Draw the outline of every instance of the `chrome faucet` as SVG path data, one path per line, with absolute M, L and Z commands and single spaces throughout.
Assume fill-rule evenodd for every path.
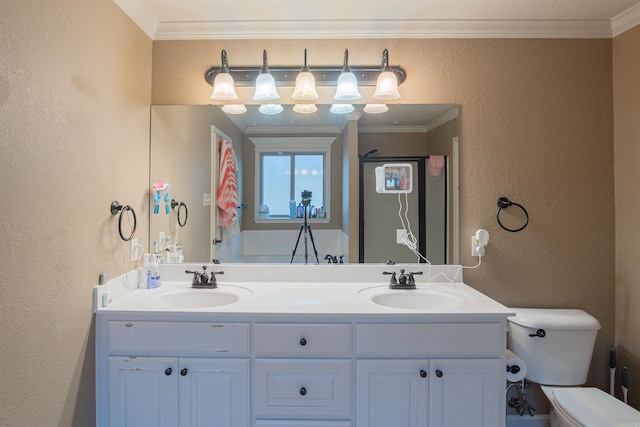
M 389 286 L 390 289 L 416 289 L 414 275 L 422 275 L 422 272 L 413 272 L 405 273 L 405 269 L 400 269 L 400 273 L 397 277 L 395 272 L 391 272 L 383 271 L 383 275 L 391 275 Z
M 213 289 L 217 288 L 216 274 L 220 275 L 225 273 L 222 271 L 214 272 L 213 270 L 209 276 L 207 275 L 206 270 L 207 266 L 203 266 L 203 272 L 186 270 L 185 273 L 188 274 L 193 274 L 192 284 L 192 288 L 198 288 Z

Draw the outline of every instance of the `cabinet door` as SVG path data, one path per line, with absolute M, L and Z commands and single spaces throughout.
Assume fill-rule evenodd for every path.
M 250 421 L 249 392 L 250 388 L 248 359 L 210 359 L 180 358 L 179 363 L 180 391 L 180 427 L 249 427 Z
M 109 426 L 114 427 L 176 427 L 178 420 L 178 367 L 177 358 L 147 357 L 109 357 Z
M 427 427 L 428 372 L 429 364 L 427 360 L 358 360 L 356 367 L 356 427 Z
M 501 376 L 504 372 L 500 359 L 460 359 L 456 360 L 438 359 L 432 359 L 430 363 L 431 369 L 429 376 L 430 391 L 429 396 L 429 427 L 493 427 L 502 425 L 500 410 L 500 399 L 504 397 L 504 381 Z

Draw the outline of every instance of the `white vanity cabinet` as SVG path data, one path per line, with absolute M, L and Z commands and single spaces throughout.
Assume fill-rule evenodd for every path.
M 358 324 L 356 334 L 357 349 L 356 374 L 356 427 L 393 427 L 397 426 L 416 427 L 496 427 L 504 424 L 504 366 L 502 349 L 504 330 L 500 323 L 409 323 L 405 324 Z
M 99 322 L 98 326 L 101 336 L 97 344 L 104 352 L 98 356 L 98 392 L 97 425 L 104 427 L 203 427 L 207 426 L 226 427 L 250 427 L 250 323 L 176 322 L 116 319 Z
M 100 313 L 97 317 L 97 427 L 145 427 L 149 426 L 212 427 L 505 427 L 505 375 L 506 319 L 502 316 L 452 316 L 340 314 L 331 316 L 310 314 L 202 313 L 139 313 L 132 315 L 121 313 Z

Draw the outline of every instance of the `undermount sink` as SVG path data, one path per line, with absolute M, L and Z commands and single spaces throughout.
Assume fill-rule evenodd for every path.
M 155 306 L 161 308 L 203 308 L 223 306 L 236 302 L 239 298 L 237 295 L 217 289 L 193 289 L 189 288 L 172 291 L 164 292 L 154 296 L 150 301 Z
M 468 295 L 454 289 L 433 289 L 391 290 L 387 288 L 385 291 L 380 289 L 369 296 L 372 302 L 379 305 L 392 308 L 415 310 L 443 310 L 455 308 L 472 302 L 472 298 Z

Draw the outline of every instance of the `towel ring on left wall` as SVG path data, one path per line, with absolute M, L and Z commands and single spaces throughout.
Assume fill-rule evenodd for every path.
M 504 197 L 500 197 L 497 202 L 498 209 L 496 215 L 497 220 L 499 225 L 505 230 L 511 232 L 518 232 L 524 229 L 528 224 L 529 220 L 529 216 L 527 210 L 521 205 L 515 202 L 511 202 L 508 198 Z M 516 206 L 520 208 L 523 212 L 525 216 L 525 223 L 520 228 L 514 229 L 510 229 L 506 227 L 501 223 L 500 218 L 500 213 L 502 209 L 511 206 Z
M 110 208 L 110 212 L 114 216 L 120 212 L 118 223 L 118 231 L 120 236 L 123 241 L 130 241 L 134 237 L 137 226 L 137 221 L 135 212 L 130 205 L 121 206 L 119 202 L 113 201 Z M 125 237 L 122 230 L 122 220 L 125 212 L 131 212 L 133 219 L 133 224 L 131 232 L 129 236 Z
M 183 202 L 178 202 L 174 199 L 172 199 L 171 202 L 171 209 L 175 209 L 176 205 L 178 207 L 177 214 L 177 220 L 178 224 L 180 227 L 184 227 L 186 225 L 188 217 L 188 212 L 187 205 Z M 181 217 L 180 214 L 183 207 L 184 209 L 184 221 L 181 221 Z

